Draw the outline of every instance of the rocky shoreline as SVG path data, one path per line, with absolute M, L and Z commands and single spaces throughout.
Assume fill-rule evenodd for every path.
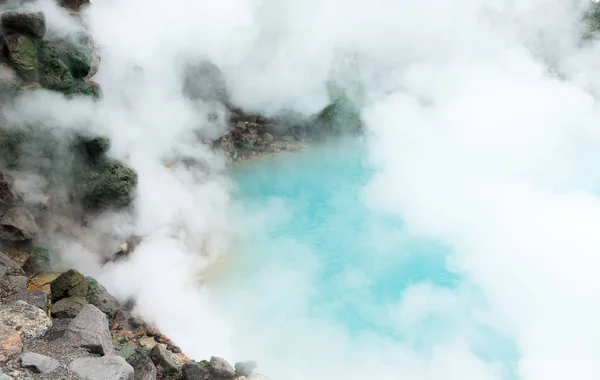
M 169 339 L 155 327 L 131 316 L 131 304 L 122 305 L 97 281 L 74 270 L 69 270 L 61 273 L 51 272 L 38 275 L 25 269 L 38 256 L 23 251 L 11 250 L 6 254 L 0 252 L 0 379 L 37 379 L 130 380 L 175 379 L 188 380 L 267 379 L 253 370 L 258 366 L 253 361 L 236 363 L 234 367 L 222 358 L 214 357 L 198 362 L 191 360 Z

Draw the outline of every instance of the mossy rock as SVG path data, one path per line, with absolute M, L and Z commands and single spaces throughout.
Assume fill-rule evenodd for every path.
M 65 64 L 59 58 L 53 58 L 44 62 L 44 64 L 40 74 L 41 78 L 41 84 L 46 88 L 58 91 L 68 91 L 73 85 L 73 77 Z
M 113 345 L 115 348 L 116 354 L 127 360 L 133 357 L 137 353 L 135 344 L 129 343 L 120 342 L 118 339 L 113 338 Z
M 37 58 L 37 50 L 33 41 L 26 36 L 13 34 L 5 37 L 3 41 L 3 51 L 8 63 L 19 75 L 28 80 L 35 80 L 37 75 L 37 69 L 38 65 Z
M 91 72 L 92 56 L 92 52 L 88 47 L 82 46 L 77 46 L 64 42 L 41 42 L 39 49 L 40 62 L 44 63 L 45 61 L 53 59 L 58 59 L 65 64 L 74 78 L 84 78 Z
M 132 168 L 117 160 L 111 159 L 106 159 L 88 169 L 82 169 L 80 172 L 80 182 L 83 186 L 83 204 L 89 209 L 96 209 L 108 207 L 120 208 L 129 205 L 133 199 L 134 189 L 138 180 L 136 171 Z
M 16 90 L 17 94 L 20 95 L 30 92 L 36 91 L 38 90 L 42 90 L 43 88 L 40 83 L 35 82 L 31 82 L 18 86 Z
M 82 274 L 74 269 L 70 269 L 59 276 L 51 283 L 51 301 L 55 302 L 64 298 L 75 297 L 81 297 L 85 298 L 87 296 L 88 286 L 87 282 Z
M 0 164 L 5 167 L 9 169 L 14 169 L 17 167 L 21 153 L 21 147 L 23 143 L 27 138 L 27 134 L 23 132 L 0 132 Z
M 81 79 L 75 79 L 72 87 L 69 92 L 69 94 L 76 95 L 80 95 L 89 96 L 95 99 L 100 99 L 103 95 L 100 85 L 94 81 Z
M 49 250 L 39 246 L 33 246 L 27 250 L 30 255 L 29 260 L 25 264 L 25 268 L 24 268 L 27 272 L 36 274 L 49 272 L 52 270 L 50 262 L 51 262 L 50 257 L 51 255 Z

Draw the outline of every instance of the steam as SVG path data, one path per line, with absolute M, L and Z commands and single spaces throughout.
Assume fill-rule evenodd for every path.
M 234 359 L 255 358 L 273 379 L 463 379 L 494 380 L 514 376 L 520 380 L 597 379 L 600 375 L 600 283 L 597 279 L 600 214 L 598 165 L 600 161 L 598 44 L 594 40 L 581 43 L 581 19 L 588 2 L 459 0 L 453 2 L 373 0 L 285 1 L 176 1 L 99 0 L 81 14 L 103 59 L 95 79 L 103 86 L 104 99 L 98 103 L 39 92 L 22 97 L 4 117 L 14 123 L 51 124 L 58 135 L 78 130 L 107 135 L 113 140 L 109 154 L 134 166 L 140 178 L 133 210 L 95 216 L 84 229 L 67 220 L 55 222 L 71 231 L 73 236 L 48 231 L 60 249 L 62 265 L 73 266 L 101 280 L 119 299 L 136 298 L 138 314 L 157 323 L 187 354 L 199 360 L 216 354 Z M 447 266 L 462 276 L 461 286 L 445 290 L 430 284 L 416 284 L 405 291 L 399 304 L 389 305 L 381 318 L 401 332 L 417 337 L 425 333 L 422 321 L 433 315 L 448 321 L 446 333 L 430 337 L 432 349 L 423 351 L 384 336 L 352 336 L 328 320 L 316 321 L 306 317 L 306 297 L 315 291 L 310 275 L 300 270 L 282 274 L 275 265 L 260 272 L 262 288 L 254 292 L 239 288 L 236 307 L 217 299 L 210 286 L 199 287 L 203 268 L 232 249 L 229 238 L 241 224 L 249 234 L 286 213 L 284 206 L 230 219 L 230 185 L 223 160 L 206 141 L 226 132 L 226 109 L 220 102 L 189 98 L 183 91 L 187 65 L 209 60 L 222 70 L 233 105 L 270 115 L 289 110 L 308 116 L 328 105 L 326 83 L 336 72 L 338 62 L 349 56 L 356 58 L 366 103 L 363 114 L 367 126 L 370 163 L 378 170 L 366 190 L 369 207 L 403 217 L 413 235 L 430 237 L 452 247 Z M 518 353 L 514 364 L 482 357 L 475 348 L 483 329 L 491 329 L 513 341 Z M 41 0 L 26 6 L 47 13 L 49 35 L 66 37 L 81 29 L 72 17 L 49 1 Z M 131 233 L 146 237 L 129 260 L 101 267 L 100 259 Z M 39 202 L 43 180 L 29 174 L 18 181 Z M 318 258 L 315 252 L 307 252 L 298 268 L 310 268 Z M 198 165 L 167 167 L 164 163 L 191 157 Z M 274 303 L 285 312 L 261 324 Z

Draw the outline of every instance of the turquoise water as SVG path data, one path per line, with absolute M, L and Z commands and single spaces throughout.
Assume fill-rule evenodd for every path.
M 411 284 L 428 284 L 436 288 L 454 291 L 462 284 L 460 276 L 447 270 L 446 261 L 451 249 L 438 242 L 411 235 L 401 219 L 378 214 L 368 208 L 364 196 L 364 189 L 374 172 L 365 159 L 365 147 L 361 141 L 349 141 L 312 149 L 306 152 L 285 154 L 262 158 L 235 166 L 231 175 L 236 187 L 234 194 L 241 228 L 240 239 L 231 254 L 234 258 L 227 273 L 228 283 L 251 294 L 261 294 L 260 299 L 271 309 L 286 309 L 287 315 L 328 321 L 352 335 L 371 334 L 404 342 L 426 350 L 455 328 L 455 320 L 449 321 L 442 315 L 431 315 L 422 322 L 418 332 L 402 330 L 389 315 L 389 306 L 397 304 Z M 477 327 L 474 349 L 480 356 L 509 363 L 514 359 L 514 349 L 509 341 L 485 326 Z M 274 273 L 284 273 L 287 279 L 274 284 L 265 282 Z M 289 287 L 289 294 L 285 299 L 280 295 L 282 287 Z M 473 302 L 479 302 L 477 293 L 473 291 Z

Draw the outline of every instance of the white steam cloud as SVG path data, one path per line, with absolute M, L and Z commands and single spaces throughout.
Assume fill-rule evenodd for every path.
M 141 177 L 133 215 L 99 217 L 89 230 L 148 236 L 129 261 L 101 268 L 89 248 L 65 242 L 64 261 L 100 279 L 120 298 L 136 296 L 140 314 L 155 321 L 186 353 L 199 360 L 217 354 L 233 359 L 255 358 L 272 379 L 462 379 L 493 380 L 515 377 L 521 380 L 597 379 L 600 375 L 600 283 L 595 271 L 600 261 L 600 212 L 598 167 L 600 163 L 600 107 L 596 95 L 600 89 L 599 45 L 593 41 L 581 44 L 581 16 L 590 4 L 583 1 L 519 0 L 460 0 L 449 2 L 395 0 L 263 0 L 191 1 L 96 0 L 83 14 L 103 59 L 95 79 L 103 86 L 103 102 L 75 104 L 45 93 L 26 103 L 28 119 L 50 120 L 64 129 L 87 129 L 109 135 L 113 142 L 110 154 L 133 165 Z M 398 305 L 389 305 L 381 318 L 408 336 L 426 333 L 423 321 L 430 316 L 444 317 L 450 327 L 425 352 L 377 335 L 352 337 L 327 320 L 308 319 L 305 299 L 316 290 L 308 273 L 301 270 L 281 273 L 275 265 L 263 269 L 259 290 L 239 290 L 233 310 L 228 301 L 215 300 L 210 287 L 198 288 L 199 271 L 209 259 L 226 253 L 232 225 L 229 216 L 229 185 L 222 160 L 202 141 L 223 134 L 225 110 L 219 105 L 188 100 L 181 91 L 184 66 L 205 58 L 222 68 L 234 104 L 270 115 L 286 109 L 310 115 L 327 104 L 326 83 L 339 57 L 356 56 L 367 97 L 363 115 L 368 128 L 369 159 L 378 172 L 366 188 L 369 206 L 401 216 L 413 234 L 431 237 L 452 247 L 448 267 L 463 276 L 462 285 L 452 290 L 419 283 L 407 289 Z M 475 351 L 482 327 L 510 337 L 518 350 L 515 364 L 484 358 Z M 30 6 L 46 10 L 51 34 L 63 35 L 76 27 L 52 3 L 41 1 Z M 280 208 L 275 204 L 272 210 L 238 219 L 251 232 L 279 216 Z M 196 170 L 166 167 L 163 162 L 183 154 L 196 158 L 204 167 Z M 310 268 L 317 257 L 309 251 L 298 268 Z M 279 309 L 273 318 L 264 318 L 275 304 Z

